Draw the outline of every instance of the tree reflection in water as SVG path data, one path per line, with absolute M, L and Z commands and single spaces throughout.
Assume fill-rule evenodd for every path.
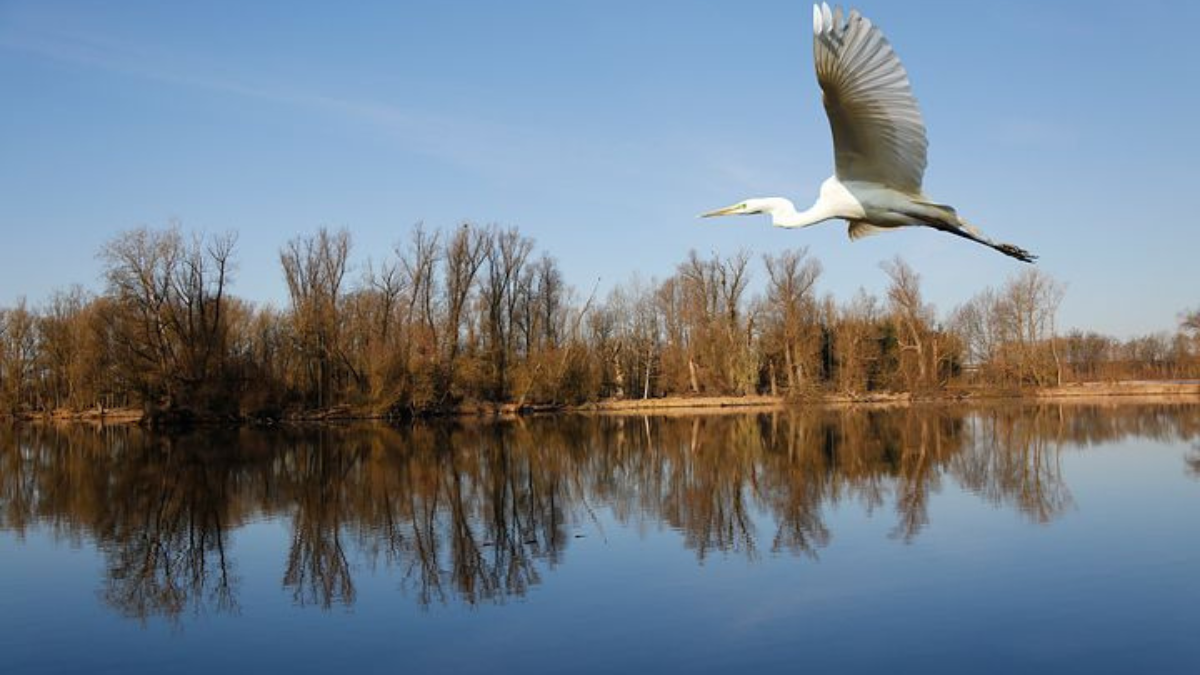
M 498 423 L 475 422 L 191 432 L 180 436 L 151 435 L 136 427 L 28 426 L 0 428 L 0 527 L 20 535 L 44 527 L 73 542 L 94 541 L 106 562 L 101 598 L 121 614 L 142 619 L 206 611 L 237 612 L 238 577 L 229 534 L 257 517 L 285 520 L 291 533 L 282 581 L 297 604 L 328 607 L 355 603 L 354 561 L 399 571 L 406 591 L 420 603 L 485 603 L 522 595 L 565 558 L 570 541 L 606 513 L 620 523 L 676 529 L 700 561 L 715 551 L 754 557 L 763 549 L 814 558 L 834 535 L 825 521 L 826 510 L 842 502 L 858 502 L 871 512 L 894 510 L 894 537 L 912 541 L 929 522 L 929 498 L 947 478 L 991 503 L 1015 509 L 1036 522 L 1049 522 L 1073 503 L 1059 462 L 1064 451 L 1129 436 L 1175 441 L 1200 438 L 1200 408 L 1193 406 L 1040 406 L 961 408 L 939 406 L 886 409 L 829 409 L 696 417 L 546 417 Z M 1187 470 L 1200 476 L 1200 450 L 1187 456 Z M 769 522 L 775 531 L 762 534 L 757 528 Z

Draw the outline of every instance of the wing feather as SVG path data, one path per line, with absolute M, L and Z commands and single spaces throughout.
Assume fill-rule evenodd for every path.
M 881 31 L 854 9 L 844 21 L 841 7 L 830 15 L 823 3 L 821 11 L 814 11 L 814 62 L 834 140 L 836 175 L 840 180 L 873 182 L 912 194 L 919 194 L 927 159 L 927 141 L 923 119 L 905 69 Z

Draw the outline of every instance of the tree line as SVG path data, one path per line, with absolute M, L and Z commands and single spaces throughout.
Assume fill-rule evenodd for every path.
M 1177 331 L 1121 340 L 1090 332 L 1061 332 L 1055 321 L 1066 287 L 1037 268 L 1028 268 L 943 315 L 923 298 L 919 275 L 899 257 L 882 265 L 889 282 L 883 298 L 861 291 L 845 302 L 817 292 L 822 264 L 803 247 L 753 258 L 747 251 L 706 257 L 692 250 L 666 280 L 629 279 L 601 297 L 569 287 L 558 262 L 515 228 L 466 224 L 446 230 L 416 226 L 387 254 L 354 268 L 350 232 L 325 229 L 287 241 L 278 254 L 289 297 L 285 307 L 249 302 L 230 293 L 236 270 L 236 235 L 189 233 L 178 227 L 137 229 L 116 235 L 100 250 L 104 284 L 98 293 L 73 285 L 34 308 L 24 301 L 0 310 L 0 412 L 16 414 L 122 406 L 228 417 L 276 417 L 303 411 L 342 409 L 386 415 L 418 414 L 471 404 L 566 405 L 604 399 L 641 399 L 677 395 L 736 396 L 762 394 L 802 398 L 835 393 L 854 397 L 883 392 L 930 394 L 958 387 L 1023 388 L 1082 381 L 1200 377 L 1200 310 L 1185 314 Z M 761 291 L 751 292 L 754 275 L 762 274 Z

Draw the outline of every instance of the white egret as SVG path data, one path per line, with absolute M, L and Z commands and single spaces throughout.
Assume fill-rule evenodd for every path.
M 834 219 L 847 220 L 851 240 L 901 227 L 926 226 L 977 242 L 1025 262 L 1032 262 L 1036 257 L 1018 246 L 993 241 L 959 216 L 953 207 L 931 201 L 921 190 L 928 146 L 923 119 L 905 69 L 881 31 L 854 9 L 845 18 L 840 7 L 834 11 L 824 2 L 813 10 L 815 68 L 833 137 L 836 173 L 821 184 L 818 201 L 806 211 L 798 212 L 790 200 L 778 197 L 751 199 L 701 215 L 705 217 L 768 213 L 776 227 L 799 228 Z

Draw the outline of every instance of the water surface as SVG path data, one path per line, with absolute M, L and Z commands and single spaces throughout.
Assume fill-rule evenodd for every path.
M 0 429 L 0 672 L 165 672 L 521 672 L 1200 672 L 1200 405 L 1042 406 L 803 411 L 694 417 L 550 417 L 511 422 L 223 430 L 159 436 L 131 427 L 33 426 Z

